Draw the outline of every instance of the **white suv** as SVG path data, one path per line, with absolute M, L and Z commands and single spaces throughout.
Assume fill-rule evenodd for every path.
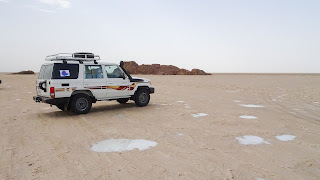
M 47 56 L 46 60 L 51 62 L 42 65 L 36 84 L 37 95 L 32 98 L 37 102 L 42 102 L 57 106 L 60 109 L 65 111 L 70 110 L 77 114 L 85 114 L 89 112 L 93 103 L 97 101 L 109 100 L 116 100 L 120 103 L 123 104 L 130 100 L 134 100 L 137 106 L 146 106 L 149 102 L 151 93 L 154 93 L 154 87 L 152 87 L 151 81 L 147 79 L 137 78 L 133 78 L 123 67 L 123 63 L 121 60 L 120 65 L 110 63 L 98 63 L 100 57 L 91 53 L 75 53 L 71 54 L 62 53 L 54 55 Z

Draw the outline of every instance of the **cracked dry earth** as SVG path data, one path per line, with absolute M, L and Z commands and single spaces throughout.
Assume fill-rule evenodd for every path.
M 36 75 L 9 75 L 1 73 L 0 78 L 3 82 L 0 86 L 0 148 L 0 179 L 143 179 L 278 179 L 320 179 L 320 75 L 236 75 L 188 76 L 167 76 L 145 75 L 139 76 L 151 79 L 156 91 L 151 97 L 150 105 L 142 108 L 136 107 L 133 102 L 121 106 L 116 101 L 95 103 L 88 115 L 75 115 L 69 112 L 63 112 L 46 104 L 35 103 L 32 98 L 35 93 L 35 85 Z M 90 150 L 95 143 L 110 139 L 141 139 L 156 142 L 154 146 L 140 151 L 136 149 L 119 152 L 97 152 Z M 269 143 L 251 144 L 239 144 L 237 137 L 255 137 Z M 276 138 L 282 135 L 290 135 L 296 137 L 289 141 L 281 141 Z M 258 118 L 244 119 L 239 116 L 253 116 Z M 194 118 L 193 114 L 208 114 Z M 245 107 L 240 104 L 251 105 Z

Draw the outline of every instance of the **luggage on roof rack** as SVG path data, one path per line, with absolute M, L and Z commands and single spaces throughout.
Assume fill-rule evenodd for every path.
M 82 52 L 78 52 L 76 53 L 61 53 L 47 56 L 46 59 L 46 61 L 54 61 L 61 60 L 66 61 L 70 60 L 77 61 L 95 61 L 100 60 L 100 57 L 97 55 L 92 54 L 94 53 Z

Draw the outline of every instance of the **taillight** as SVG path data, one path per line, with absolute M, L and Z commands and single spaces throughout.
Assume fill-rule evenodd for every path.
M 55 91 L 54 87 L 50 87 L 50 94 L 51 98 L 54 98 L 55 96 Z

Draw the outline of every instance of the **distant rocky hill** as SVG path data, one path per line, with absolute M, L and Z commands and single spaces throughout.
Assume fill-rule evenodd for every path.
M 175 66 L 171 65 L 162 65 L 158 64 L 144 65 L 146 64 L 139 65 L 134 61 L 127 61 L 125 62 L 124 63 L 124 68 L 131 74 L 146 74 L 165 75 L 210 75 L 212 74 L 207 73 L 202 70 L 198 69 L 193 69 L 190 71 L 185 69 L 181 69 Z
M 15 75 L 20 74 L 35 74 L 33 71 L 29 70 L 25 71 L 22 71 L 14 73 L 11 73 Z

